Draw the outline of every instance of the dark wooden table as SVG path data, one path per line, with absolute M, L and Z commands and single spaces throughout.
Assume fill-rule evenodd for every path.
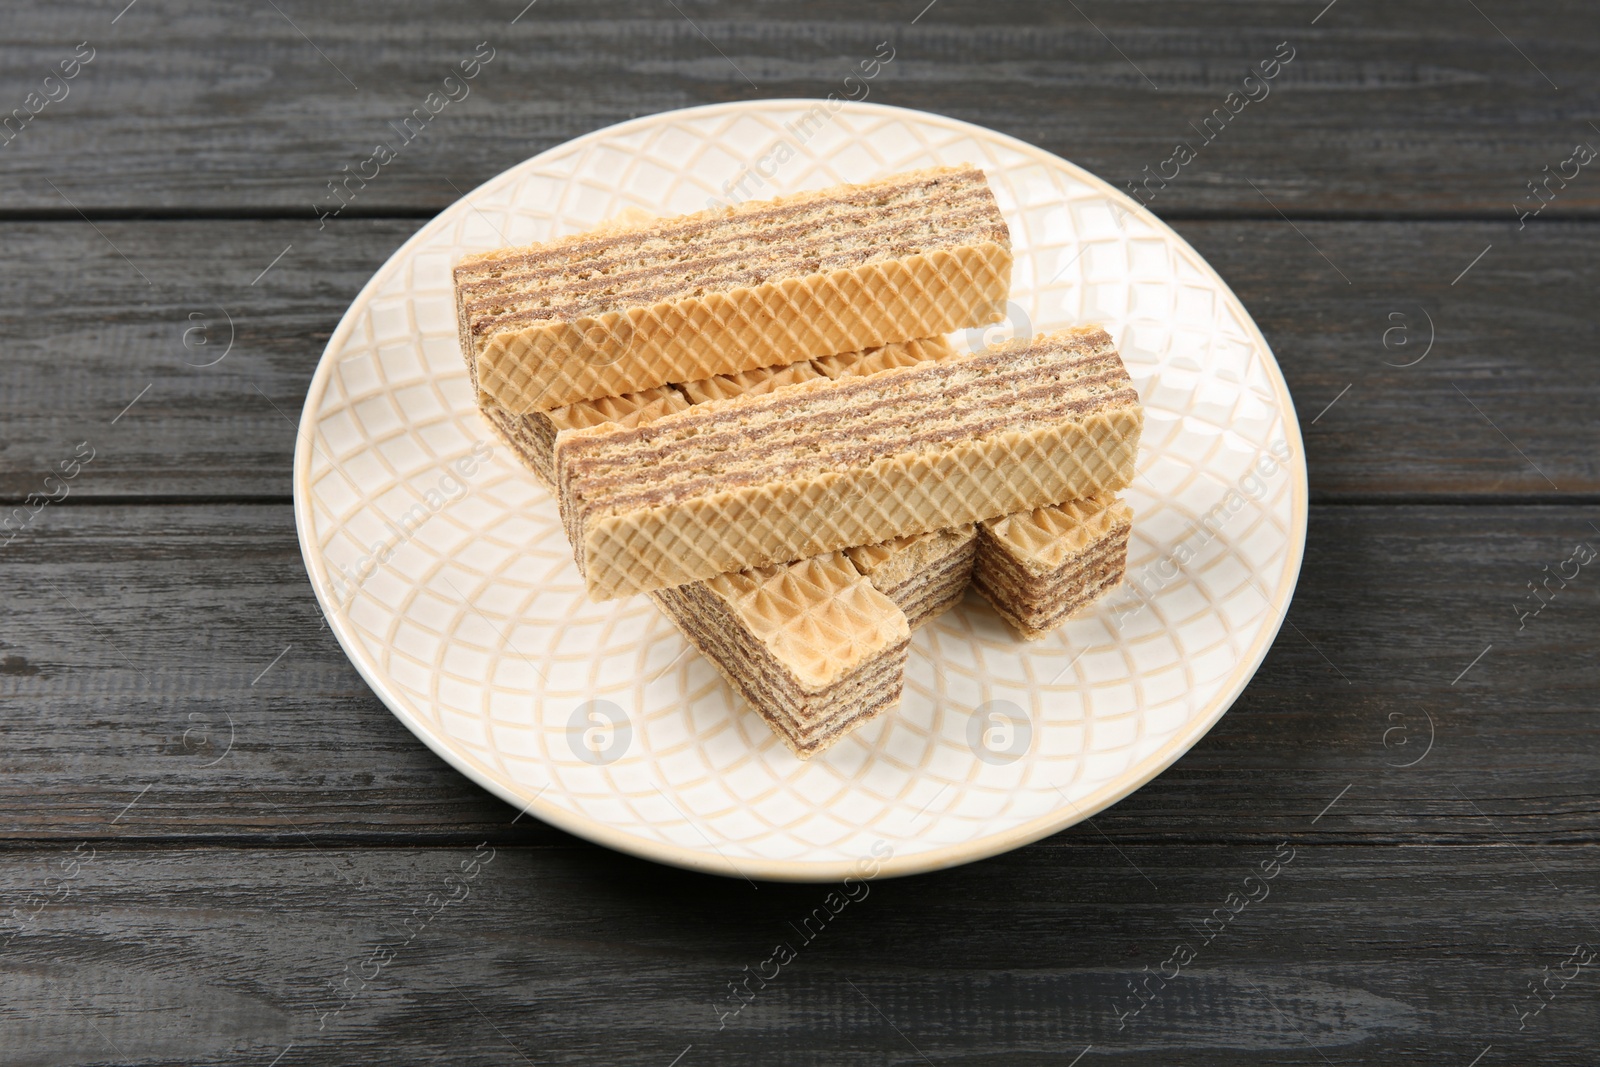
M 1600 564 L 1569 563 L 1600 546 L 1599 162 L 1575 163 L 1576 146 L 1600 146 L 1600 20 L 1583 0 L 1521 5 L 1504 0 L 1175 2 L 615 2 L 600 0 L 315 4 L 304 0 L 8 3 L 0 14 L 0 262 L 0 495 L 22 513 L 0 537 L 5 612 L 0 631 L 0 1061 L 7 1064 L 722 1063 L 1594 1064 L 1600 1057 Z M 870 99 L 946 113 L 1028 139 L 1122 185 L 1155 164 L 1283 41 L 1296 58 L 1150 205 L 1213 262 L 1257 318 L 1283 366 L 1303 420 L 1313 489 L 1310 540 L 1290 619 L 1251 687 L 1210 735 L 1166 774 L 1091 822 L 1014 853 L 944 873 L 878 883 L 722 1030 L 715 1005 L 822 890 L 694 876 L 611 853 L 521 817 L 446 767 L 384 710 L 323 627 L 296 545 L 289 492 L 294 421 L 323 344 L 357 289 L 407 235 L 465 190 L 534 153 L 616 120 L 703 102 L 834 92 L 855 60 L 887 39 L 898 52 Z M 338 219 L 316 222 L 325 188 L 482 40 L 496 60 Z M 1142 993 L 1258 863 L 1293 850 L 1279 878 L 1158 993 Z M 372 956 L 483 842 L 496 851 L 475 890 L 379 966 Z M 215 358 L 219 307 L 236 323 L 232 353 Z M 61 495 L 29 519 L 29 494 Z

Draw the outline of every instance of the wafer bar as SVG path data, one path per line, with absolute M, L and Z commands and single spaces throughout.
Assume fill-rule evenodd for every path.
M 972 584 L 1007 622 L 1025 639 L 1037 640 L 1122 582 L 1133 515 L 1131 508 L 1112 495 L 1100 495 L 1049 507 L 1041 508 L 979 523 Z
M 541 244 L 468 256 L 454 268 L 460 346 L 479 396 L 515 414 L 545 410 L 583 400 L 857 350 L 999 321 L 1004 317 L 1012 260 L 1008 230 L 981 170 L 962 167 L 933 169 L 664 220 L 616 222 L 595 231 Z
M 649 594 L 691 643 L 701 651 L 800 759 L 808 758 L 859 725 L 899 703 L 911 633 L 903 612 L 842 554 L 835 552 L 800 562 L 715 576 L 710 580 L 654 591 Z
M 808 758 L 899 701 L 910 633 L 959 601 L 967 585 L 976 550 L 976 529 L 969 526 L 791 563 L 745 571 L 648 593 L 674 624 L 801 759 Z
M 561 433 L 556 444 L 557 487 L 562 516 L 592 598 L 601 600 L 993 517 L 1122 488 L 1131 481 L 1144 412 L 1110 337 L 1097 328 L 1079 328 L 1000 346 L 976 355 L 887 370 L 866 377 L 802 382 L 759 395 L 707 402 L 632 428 L 607 425 Z

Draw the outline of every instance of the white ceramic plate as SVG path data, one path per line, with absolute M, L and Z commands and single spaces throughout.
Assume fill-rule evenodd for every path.
M 441 757 L 510 804 L 588 840 L 670 864 L 747 878 L 819 880 L 928 871 L 994 855 L 1056 832 L 1119 800 L 1169 766 L 1219 719 L 1250 679 L 1281 624 L 1299 571 L 1307 521 L 1307 483 L 1298 426 L 1281 372 L 1257 327 L 1224 282 L 1184 241 L 1122 193 L 1070 163 L 1005 135 L 931 114 L 867 104 L 761 101 L 673 111 L 602 129 L 517 165 L 450 207 L 402 246 L 361 292 L 330 339 L 308 392 L 295 458 L 294 489 L 299 538 L 314 589 L 347 654 L 390 710 Z M 449 269 L 462 254 L 583 231 L 631 206 L 666 215 L 700 210 L 732 188 L 749 200 L 934 165 L 972 162 L 985 168 L 1010 228 L 1015 254 L 1011 330 L 1098 322 L 1114 335 L 1148 411 L 1137 480 L 1125 496 L 1136 512 L 1127 587 L 1042 642 L 1022 643 L 975 597 L 915 635 L 902 705 L 805 764 L 795 758 L 643 596 L 596 605 L 586 598 L 552 500 L 477 416 L 457 341 Z

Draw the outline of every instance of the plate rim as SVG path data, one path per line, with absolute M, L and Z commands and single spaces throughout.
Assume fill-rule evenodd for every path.
M 417 246 L 454 220 L 446 218 L 485 188 L 549 158 L 579 150 L 587 143 L 623 135 L 664 120 L 830 102 L 823 99 L 796 97 L 724 102 L 653 113 L 603 127 L 556 145 L 492 175 L 432 217 L 390 255 L 353 298 L 320 354 L 297 425 L 293 467 L 293 498 L 297 540 L 318 605 L 348 659 L 391 714 L 452 768 L 521 812 L 588 841 L 644 859 L 702 873 L 785 882 L 827 882 L 862 876 L 859 861 L 744 858 L 736 865 L 711 844 L 712 854 L 634 834 L 540 800 L 556 779 L 526 797 L 497 780 L 413 713 L 376 669 L 329 595 L 331 582 L 311 538 L 310 467 L 319 408 L 340 352 L 356 326 L 355 309 L 367 305 Z M 1179 234 L 1133 198 L 1077 164 L 1003 132 L 936 113 L 878 103 L 841 101 L 840 111 L 935 122 L 983 137 L 1054 167 L 1062 167 L 1176 241 L 1244 313 L 1249 334 L 1266 356 L 1268 375 L 1280 403 L 1293 462 L 1282 465 L 1291 475 L 1290 543 L 1281 575 L 1283 597 L 1272 618 L 1203 713 L 1185 723 L 1161 748 L 1087 797 L 1013 827 L 960 843 L 879 860 L 873 879 L 906 876 L 945 869 L 1006 853 L 1076 825 L 1141 789 L 1195 746 L 1231 708 L 1256 673 L 1287 617 L 1303 562 L 1309 516 L 1309 487 L 1303 438 L 1293 400 L 1277 358 L 1248 309 L 1214 267 Z

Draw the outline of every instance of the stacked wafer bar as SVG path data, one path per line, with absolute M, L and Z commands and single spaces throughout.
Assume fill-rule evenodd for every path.
M 765 394 L 710 401 L 631 427 L 608 424 L 562 433 L 556 441 L 557 487 L 563 518 L 591 596 L 598 600 L 663 588 L 751 566 L 767 565 L 1122 489 L 1132 479 L 1144 412 L 1109 335 L 1090 327 L 1002 345 L 979 354 L 884 370 L 864 377 L 800 382 Z
M 930 336 L 1003 319 L 1012 262 L 1009 232 L 981 170 L 940 168 L 671 219 L 618 224 L 537 246 L 506 249 L 465 258 L 454 269 L 461 347 L 479 395 L 513 413 L 543 411 L 580 401 Z
M 677 254 L 711 283 L 688 293 L 655 287 L 678 305 L 737 306 L 745 350 L 768 349 L 759 361 L 725 343 L 708 357 L 733 370 L 671 386 L 673 361 L 657 350 L 647 376 L 625 363 L 637 323 L 661 312 L 612 272 L 631 247 L 648 258 L 665 234 L 683 234 L 690 219 L 613 226 L 560 244 L 478 257 L 457 271 L 463 345 L 486 417 L 543 482 L 557 484 L 581 569 L 596 559 L 610 568 L 611 595 L 643 588 L 803 759 L 898 700 L 908 632 L 958 601 L 976 564 L 987 577 L 978 587 L 1024 636 L 1037 636 L 1120 579 L 1128 526 L 1105 517 L 1122 507 L 1111 494 L 1130 476 L 1142 415 L 1110 340 L 1098 331 L 1070 331 L 974 357 L 954 357 L 943 340 L 895 342 L 867 351 L 794 360 L 793 351 L 817 352 L 815 337 L 778 356 L 765 331 L 809 288 L 788 284 L 776 305 L 717 261 L 717 225 L 698 231 L 707 248 Z M 761 281 L 789 281 L 817 264 L 804 256 L 850 226 L 883 224 L 899 236 L 853 264 L 860 277 L 894 261 L 943 264 L 946 283 L 981 288 L 990 282 L 954 260 L 993 251 L 960 224 L 960 211 L 980 203 L 970 171 L 946 169 L 858 187 L 758 206 L 731 225 L 758 232 Z M 599 515 L 599 527 L 623 514 L 652 541 L 722 524 L 764 527 L 712 567 L 699 560 L 693 580 L 668 572 L 635 544 L 649 566 L 621 576 L 603 541 L 584 542 L 585 521 Z M 492 387 L 493 350 L 584 331 L 583 343 L 554 358 L 559 383 Z M 598 319 L 561 287 L 597 271 L 622 318 Z M 809 532 L 772 503 L 831 515 L 819 554 L 801 549 Z M 885 317 L 878 306 L 834 320 L 835 337 L 868 338 Z M 720 312 L 691 329 L 679 357 L 722 327 Z M 911 295 L 924 314 L 941 299 L 925 288 Z M 926 197 L 918 242 L 913 215 L 914 190 Z M 849 490 L 878 490 L 865 506 L 852 506 Z M 749 233 L 721 250 L 752 255 Z M 641 458 L 639 440 L 664 443 L 668 446 Z M 877 510 L 870 544 L 860 514 Z M 556 405 L 551 398 L 568 389 L 584 399 Z M 1090 492 L 1100 496 L 1063 505 L 1045 503 Z M 791 233 L 770 221 L 784 204 Z M 1002 515 L 996 499 L 1031 505 Z M 836 261 L 830 284 L 850 288 Z M 651 482 L 665 483 L 670 491 L 650 497 Z M 608 453 L 620 433 L 634 442 Z M 558 269 L 562 250 L 578 266 Z M 916 496 L 920 477 L 936 492 Z M 591 594 L 608 589 L 589 574 Z M 553 307 L 549 322 L 530 312 Z
M 650 597 L 801 759 L 898 702 L 905 652 L 890 635 L 919 627 L 959 602 L 973 575 L 973 584 L 1024 637 L 1037 638 L 1121 581 L 1128 528 L 1126 522 L 1104 532 L 1097 517 L 1108 509 L 1128 510 L 1110 496 L 932 532 L 651 592 Z M 487 404 L 483 412 L 527 467 L 552 486 L 556 433 L 609 423 L 630 427 L 699 402 L 762 394 L 799 382 L 842 378 L 956 358 L 944 339 L 931 339 L 592 401 L 519 417 Z M 993 579 L 977 582 L 974 563 Z M 1093 554 L 1095 567 L 1073 566 Z
M 1113 496 L 1104 494 L 980 522 L 972 584 L 1025 639 L 1037 640 L 1122 582 L 1133 515 L 1131 508 Z
M 800 758 L 807 758 L 862 722 L 895 705 L 900 698 L 910 634 L 904 615 L 838 552 L 801 562 L 729 574 L 650 594 L 686 636 L 705 655 Z
M 845 553 L 831 553 L 798 562 L 738 572 L 647 594 L 800 758 L 807 758 L 899 701 L 911 631 L 958 601 L 967 585 L 977 545 L 973 530 L 921 535 L 907 544 L 890 546 L 868 568 Z M 922 564 L 884 582 L 885 574 L 910 560 Z

